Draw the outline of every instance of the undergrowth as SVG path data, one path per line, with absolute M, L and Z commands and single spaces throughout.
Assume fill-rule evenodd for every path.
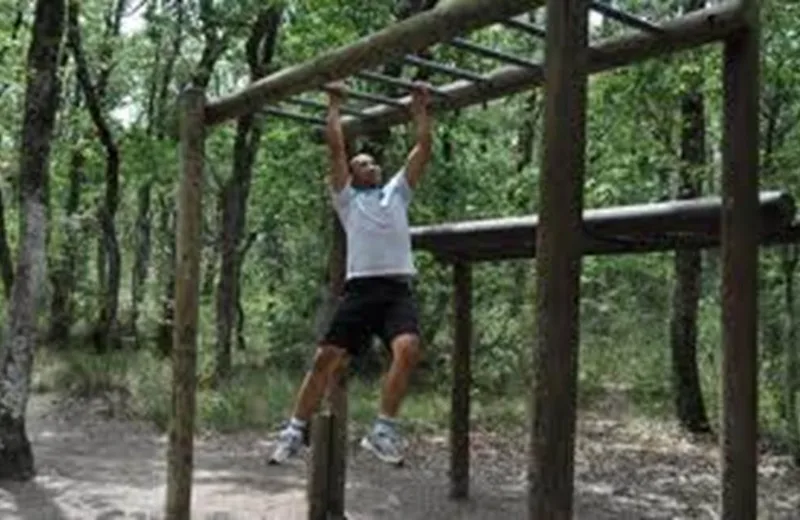
M 170 399 L 170 362 L 147 351 L 122 351 L 101 355 L 83 352 L 57 352 L 42 350 L 37 355 L 32 381 L 32 390 L 39 393 L 56 392 L 79 398 L 90 398 L 112 393 L 120 395 L 125 409 L 121 411 L 127 417 L 151 422 L 161 429 L 167 429 Z M 294 393 L 304 374 L 250 365 L 238 365 L 230 381 L 220 388 L 213 390 L 201 373 L 198 379 L 197 408 L 198 429 L 225 432 L 253 429 L 260 430 L 277 428 L 287 417 L 293 404 Z M 449 425 L 450 392 L 446 385 L 419 384 L 413 387 L 403 405 L 403 420 L 409 430 L 419 432 L 441 431 Z M 493 428 L 500 424 L 522 426 L 525 422 L 526 401 L 520 392 L 492 396 L 473 390 L 472 417 L 475 424 Z M 349 414 L 354 423 L 364 425 L 373 420 L 378 409 L 381 382 L 364 379 L 353 373 L 349 380 Z
M 60 351 L 42 349 L 37 353 L 32 382 L 33 392 L 56 392 L 80 398 L 88 398 L 115 393 L 124 404 L 118 412 L 129 418 L 148 421 L 164 431 L 168 425 L 171 388 L 170 359 L 160 357 L 148 350 L 111 352 L 103 355 L 72 350 Z M 610 342 L 587 335 L 580 351 L 578 407 L 619 417 L 644 416 L 672 421 L 674 417 L 667 349 L 648 345 L 632 328 L 627 335 L 616 334 L 618 341 Z M 295 391 L 304 374 L 270 367 L 261 362 L 245 360 L 234 367 L 233 376 L 224 386 L 215 389 L 210 386 L 210 357 L 201 353 L 198 365 L 197 424 L 199 430 L 223 432 L 275 429 L 291 412 Z M 471 395 L 471 423 L 473 428 L 497 431 L 519 431 L 527 426 L 530 381 L 521 371 L 516 383 L 497 388 L 480 382 L 485 375 L 476 370 Z M 408 430 L 423 433 L 443 432 L 450 424 L 450 376 L 446 373 L 433 377 L 428 373 L 413 385 L 403 406 L 402 419 Z M 354 372 L 349 383 L 349 414 L 355 425 L 364 426 L 375 418 L 380 394 L 380 381 L 369 380 Z M 719 420 L 719 356 L 701 348 L 699 363 L 704 396 L 710 421 L 715 430 Z M 782 426 L 778 417 L 775 393 L 763 385 L 759 396 L 762 432 L 779 437 Z

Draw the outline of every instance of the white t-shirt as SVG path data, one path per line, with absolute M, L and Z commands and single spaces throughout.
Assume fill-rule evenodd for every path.
M 340 191 L 331 190 L 334 205 L 347 237 L 347 258 L 346 279 L 374 276 L 413 276 L 416 272 L 412 255 L 410 231 L 407 212 L 412 196 L 412 190 L 408 182 L 403 168 L 382 187 L 367 189 L 355 189 L 349 183 Z

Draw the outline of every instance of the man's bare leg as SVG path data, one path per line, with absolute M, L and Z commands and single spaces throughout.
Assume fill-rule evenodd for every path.
M 269 462 L 275 464 L 280 463 L 298 452 L 302 446 L 308 423 L 314 411 L 318 406 L 327 387 L 335 380 L 334 375 L 339 373 L 347 365 L 347 354 L 345 350 L 333 346 L 323 345 L 318 348 L 315 354 L 312 367 L 306 374 L 299 388 L 293 414 L 288 425 L 281 433 L 276 449 Z
M 380 406 L 380 413 L 372 432 L 362 440 L 362 447 L 371 451 L 383 461 L 395 464 L 402 463 L 403 459 L 402 450 L 399 436 L 396 431 L 396 418 L 403 400 L 407 392 L 410 376 L 419 359 L 419 337 L 413 334 L 403 334 L 394 339 L 391 346 L 393 354 L 392 364 L 383 382 Z
M 392 363 L 383 383 L 380 406 L 380 415 L 387 418 L 395 418 L 406 395 L 410 376 L 419 359 L 419 338 L 413 334 L 403 334 L 394 339 L 391 346 L 393 357 Z
M 336 374 L 340 373 L 347 363 L 346 351 L 332 346 L 323 346 L 318 348 L 314 358 L 314 363 L 311 369 L 306 374 L 298 392 L 297 401 L 294 408 L 293 417 L 307 422 L 319 404 L 326 389 L 333 381 Z

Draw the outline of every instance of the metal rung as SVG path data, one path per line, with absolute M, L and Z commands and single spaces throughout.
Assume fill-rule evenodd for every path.
M 406 89 L 410 89 L 414 87 L 413 82 L 404 78 L 396 77 L 370 71 L 360 71 L 355 76 L 365 79 L 376 81 Z M 442 97 L 447 97 L 447 94 L 435 87 L 430 87 L 431 94 Z
M 446 43 L 458 48 L 487 57 L 522 67 L 540 70 L 541 65 L 531 61 L 490 48 L 479 45 L 460 38 L 456 38 Z
M 370 102 L 406 109 L 407 105 L 395 99 L 383 95 L 352 90 L 347 90 L 346 95 L 354 99 L 359 99 Z
M 302 98 L 290 98 L 285 101 L 286 103 L 318 109 L 327 110 L 328 106 L 326 103 Z M 343 106 L 339 108 L 342 113 L 362 118 L 367 116 L 360 111 L 344 106 Z
M 539 27 L 530 23 L 515 19 L 509 19 L 501 22 L 508 27 L 519 30 L 526 33 L 539 38 L 544 39 L 546 36 L 546 31 Z
M 638 29 L 656 34 L 660 34 L 664 31 L 657 26 L 623 11 L 617 9 L 605 3 L 593 0 L 590 4 L 590 8 L 596 11 L 604 16 L 618 21 L 622 23 Z
M 484 83 L 488 81 L 485 77 L 477 73 L 467 70 L 426 59 L 413 55 L 407 55 L 403 58 L 405 62 L 445 74 L 458 78 L 463 79 L 477 83 Z
M 263 113 L 300 122 L 309 123 L 317 125 L 326 125 L 326 120 L 324 119 L 300 113 L 287 111 L 273 106 L 266 106 L 262 111 Z

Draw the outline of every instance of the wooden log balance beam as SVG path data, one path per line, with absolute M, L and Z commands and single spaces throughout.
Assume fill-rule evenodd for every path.
M 745 17 L 737 2 L 729 2 L 724 4 L 693 12 L 658 25 L 658 32 L 637 33 L 600 42 L 589 49 L 588 73 L 592 74 L 611 70 L 668 54 L 686 50 L 721 40 L 741 29 L 745 24 Z M 485 80 L 479 83 L 463 80 L 455 81 L 439 88 L 446 96 L 432 100 L 432 110 L 441 112 L 481 104 L 543 85 L 544 81 L 543 69 L 514 66 L 504 66 L 485 76 Z M 412 116 L 407 109 L 395 106 L 378 105 L 362 110 L 362 117 L 347 116 L 342 118 L 343 130 L 351 138 L 370 134 L 383 129 L 408 122 Z M 410 103 L 410 95 L 395 99 L 407 107 Z M 323 137 L 321 131 L 314 136 L 319 140 Z
M 450 436 L 450 496 L 457 499 L 466 499 L 469 492 L 469 432 L 470 414 L 472 302 L 471 263 L 477 261 L 495 261 L 516 258 L 530 258 L 536 256 L 537 215 L 512 218 L 469 221 L 416 227 L 412 229 L 413 248 L 431 252 L 441 260 L 453 264 L 454 339 L 453 343 Z M 581 239 L 583 255 L 657 252 L 683 247 L 698 248 L 720 247 L 722 205 L 719 196 L 651 204 L 584 210 L 584 233 Z M 758 232 L 762 245 L 800 243 L 800 220 L 794 220 L 796 207 L 794 198 L 785 192 L 773 191 L 760 193 L 758 211 L 760 223 Z M 645 238 L 650 240 L 620 242 L 602 240 L 610 235 Z
M 721 197 L 705 197 L 648 204 L 632 205 L 585 210 L 583 215 L 582 248 L 583 255 L 600 255 L 665 251 L 678 249 L 719 247 L 721 231 Z M 523 216 L 418 226 L 412 227 L 412 245 L 415 249 L 428 251 L 444 261 L 492 261 L 535 257 L 539 215 Z M 759 194 L 760 236 L 763 244 L 795 240 L 796 236 L 790 230 L 795 212 L 795 199 L 787 193 L 779 191 L 766 191 Z
M 449 40 L 457 36 L 504 20 L 535 9 L 544 5 L 544 0 L 451 0 L 360 39 L 355 42 L 322 54 L 308 61 L 279 71 L 253 83 L 234 94 L 209 102 L 206 109 L 205 120 L 207 124 L 214 125 L 256 111 L 266 104 L 274 103 L 303 92 L 319 88 L 329 82 L 346 78 L 362 70 L 378 66 L 395 59 L 421 51 L 433 44 Z

